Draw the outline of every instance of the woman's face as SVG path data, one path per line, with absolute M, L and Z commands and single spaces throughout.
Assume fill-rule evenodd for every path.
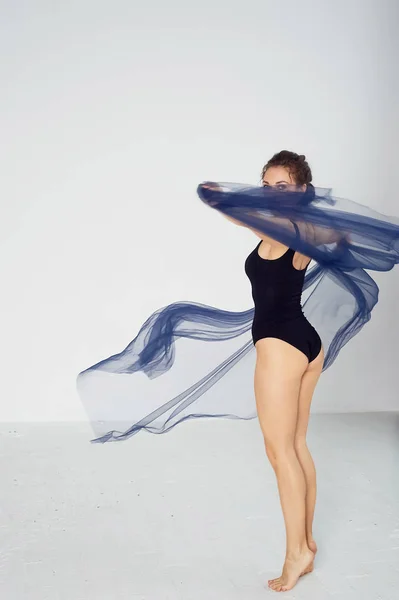
M 267 169 L 263 177 L 262 183 L 264 187 L 271 187 L 279 191 L 305 191 L 307 186 L 306 185 L 298 186 L 288 170 L 284 167 L 280 166 L 275 166 Z

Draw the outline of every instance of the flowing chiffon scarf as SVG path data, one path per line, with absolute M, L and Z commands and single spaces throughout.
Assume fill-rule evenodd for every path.
M 91 442 L 123 441 L 142 430 L 153 433 L 165 433 L 184 420 L 215 417 L 249 419 L 256 417 L 252 382 L 255 353 L 251 335 L 254 307 L 238 313 L 193 302 L 180 301 L 159 309 L 146 320 L 133 340 L 121 351 L 80 372 L 77 378 L 77 388 L 96 437 Z M 324 370 L 331 365 L 344 345 L 357 334 L 370 318 L 372 310 L 378 300 L 378 286 L 367 271 L 389 271 L 399 260 L 399 219 L 385 216 L 361 204 L 333 196 L 330 189 L 308 187 L 306 191 L 281 192 L 271 188 L 230 183 L 203 183 L 198 188 L 198 195 L 205 204 L 242 224 L 272 238 L 314 259 L 306 274 L 302 299 L 303 312 L 321 336 L 325 352 Z

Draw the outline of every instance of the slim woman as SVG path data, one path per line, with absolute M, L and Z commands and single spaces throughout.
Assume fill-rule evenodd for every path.
M 279 493 L 286 529 L 286 554 L 281 576 L 268 582 L 270 588 L 276 591 L 285 591 L 293 588 L 300 576 L 313 570 L 313 563 L 317 548 L 312 529 L 316 497 L 316 475 L 314 463 L 306 442 L 306 437 L 312 397 L 323 367 L 324 353 L 319 335 L 303 314 L 301 304 L 301 297 L 306 269 L 310 261 L 308 257 L 257 231 L 252 231 L 262 239 L 246 260 L 245 269 L 251 283 L 255 308 L 252 329 L 252 337 L 256 350 L 256 362 L 254 383 L 257 412 L 264 439 L 266 452 L 276 475 Z M 262 185 L 286 192 L 306 190 L 311 185 L 312 174 L 304 156 L 288 151 L 282 151 L 271 158 L 262 171 Z M 339 240 L 336 232 L 314 228 L 312 234 L 319 243 L 335 242 Z M 300 234 L 300 228 L 307 224 L 291 222 L 292 227 Z M 239 225 L 243 224 L 230 217 L 226 217 Z

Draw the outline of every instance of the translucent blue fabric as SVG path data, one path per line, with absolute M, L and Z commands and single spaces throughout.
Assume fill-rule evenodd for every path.
M 142 430 L 153 433 L 164 433 L 185 420 L 209 417 L 250 419 L 256 416 L 253 382 L 255 355 L 251 334 L 254 307 L 242 312 L 234 312 L 193 302 L 183 301 L 161 308 L 149 317 L 126 348 L 79 373 L 76 386 L 94 431 L 94 442 L 123 441 Z M 342 348 L 367 322 L 378 299 L 378 286 L 367 271 L 389 271 L 399 260 L 399 220 L 382 214 L 352 201 L 334 197 L 329 189 L 308 187 L 306 191 L 279 192 L 271 188 L 230 183 L 203 183 L 198 188 L 198 195 L 205 204 L 241 225 L 278 241 L 314 259 L 306 274 L 302 300 L 303 312 L 322 337 L 325 354 L 324 370 L 332 364 Z

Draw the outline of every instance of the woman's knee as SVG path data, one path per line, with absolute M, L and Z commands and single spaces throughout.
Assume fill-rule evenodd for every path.
M 294 439 L 294 446 L 296 451 L 299 452 L 307 451 L 308 447 L 307 449 L 306 435 L 301 433 L 302 434 L 296 434 L 295 438 Z
M 273 468 L 275 468 L 276 460 L 276 456 L 270 444 L 265 441 L 267 440 L 264 440 L 264 442 L 266 454 Z
M 314 468 L 313 461 L 311 454 L 306 442 L 306 439 L 302 439 L 300 440 L 295 440 L 295 450 L 298 458 L 301 464 L 305 471 L 309 474 L 310 470 Z
M 275 441 L 268 439 L 264 439 L 265 445 L 266 453 L 272 465 L 274 466 L 280 462 L 284 462 L 288 458 L 295 453 L 294 440 L 287 439 L 282 441 L 281 439 Z

